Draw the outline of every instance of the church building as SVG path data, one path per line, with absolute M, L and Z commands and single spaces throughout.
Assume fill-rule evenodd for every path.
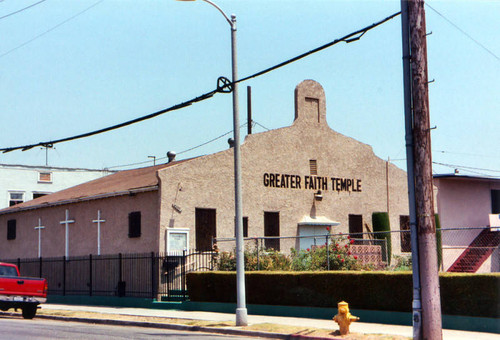
M 119 172 L 64 190 L 0 210 L 0 258 L 74 256 L 125 253 L 170 252 L 186 249 L 211 250 L 215 239 L 234 238 L 234 172 L 233 148 L 221 152 L 184 160 L 172 160 L 165 164 Z M 245 237 L 278 236 L 284 239 L 266 240 L 266 245 L 287 252 L 292 248 L 303 248 L 307 245 L 292 236 L 324 235 L 327 226 L 334 233 L 355 233 L 372 231 L 372 212 L 388 212 L 393 230 L 400 230 L 400 223 L 408 213 L 407 177 L 404 171 L 376 156 L 370 146 L 334 131 L 327 125 L 324 89 L 315 81 L 305 80 L 296 87 L 294 120 L 291 126 L 247 136 L 241 146 L 243 223 Z M 400 234 L 394 233 L 392 240 L 393 251 L 400 252 Z M 219 247 L 234 247 L 234 243 L 218 243 Z

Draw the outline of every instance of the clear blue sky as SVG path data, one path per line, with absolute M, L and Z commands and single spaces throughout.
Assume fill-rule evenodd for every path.
M 116 124 L 177 104 L 214 89 L 219 76 L 231 77 L 229 25 L 215 8 L 201 1 L 181 2 L 170 0 L 47 0 L 26 10 L 0 19 L 0 109 L 2 120 L 0 147 L 23 145 L 67 137 Z M 434 173 L 450 173 L 456 166 L 462 173 L 500 175 L 500 34 L 500 1 L 429 1 L 426 10 L 428 41 L 429 79 L 436 79 L 430 86 L 430 107 L 432 131 L 433 161 L 453 166 L 434 165 Z M 246 116 L 246 86 L 252 86 L 253 118 L 259 124 L 253 131 L 258 132 L 290 125 L 293 120 L 293 90 L 303 79 L 314 79 L 323 85 L 327 98 L 327 120 L 332 129 L 372 146 L 376 155 L 384 159 L 391 158 L 397 166 L 405 168 L 400 16 L 367 33 L 358 42 L 337 45 L 293 64 L 240 85 L 240 100 L 242 124 Z M 400 1 L 262 0 L 215 0 L 227 14 L 236 13 L 238 20 L 238 65 L 240 78 L 249 75 L 378 21 L 400 10 Z M 169 150 L 182 152 L 232 130 L 231 94 L 218 94 L 213 98 L 144 122 L 100 135 L 60 144 L 48 152 L 49 166 L 101 168 L 148 161 L 148 156 L 164 157 Z M 0 163 L 38 165 L 45 165 L 45 150 L 36 148 L 29 151 L 0 154 Z M 179 155 L 179 159 L 216 152 L 227 148 L 227 135 L 217 141 Z M 38 0 L 2 0 L 0 4 L 1 17 L 38 2 Z

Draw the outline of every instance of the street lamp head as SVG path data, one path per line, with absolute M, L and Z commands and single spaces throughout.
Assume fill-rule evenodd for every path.
M 210 0 L 201 0 L 209 4 L 217 9 L 225 18 L 233 30 L 235 30 L 235 27 L 236 17 L 234 14 L 230 17 L 232 17 L 232 21 L 219 6 Z M 179 1 L 186 1 L 184 2 L 191 1 L 196 1 L 194 0 L 176 0 Z

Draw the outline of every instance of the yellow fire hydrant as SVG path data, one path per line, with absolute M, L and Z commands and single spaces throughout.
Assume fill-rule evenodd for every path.
M 349 327 L 351 323 L 351 322 L 359 320 L 359 317 L 353 316 L 349 311 L 349 307 L 347 302 L 343 301 L 338 303 L 338 314 L 334 316 L 333 321 L 334 321 L 339 324 L 340 329 L 340 333 L 341 335 L 345 335 L 349 333 Z

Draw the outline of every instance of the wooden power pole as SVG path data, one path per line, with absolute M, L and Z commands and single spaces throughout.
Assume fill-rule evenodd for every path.
M 413 114 L 414 162 L 415 197 L 419 255 L 422 315 L 422 338 L 432 340 L 442 339 L 442 325 L 437 254 L 434 212 L 432 165 L 429 110 L 426 29 L 424 6 L 424 0 L 408 0 L 408 13 L 411 56 L 411 78 Z

